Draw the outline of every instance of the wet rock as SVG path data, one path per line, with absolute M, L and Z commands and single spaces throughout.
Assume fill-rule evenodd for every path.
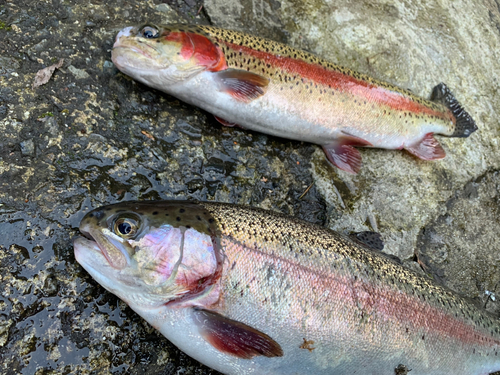
M 71 72 L 76 79 L 85 79 L 90 77 L 88 73 L 84 70 L 80 69 L 77 68 L 72 65 L 69 65 L 67 69 Z
M 498 254 L 495 250 L 500 249 L 500 240 L 498 236 L 500 229 L 500 172 L 488 172 L 476 179 L 467 183 L 463 189 L 455 193 L 446 203 L 445 208 L 441 214 L 422 228 L 418 236 L 416 255 L 432 275 L 453 289 L 469 297 L 478 299 L 496 313 L 500 315 L 500 310 L 496 304 L 490 303 L 494 301 L 491 296 L 500 295 L 500 274 L 497 270 L 499 263 Z M 466 251 L 472 247 L 474 251 Z
M 6 315 L 1 313 L 0 318 L 0 347 L 4 346 L 7 343 L 8 339 L 9 329 L 12 324 L 12 321 L 8 319 Z
M 20 143 L 21 151 L 22 155 L 25 156 L 34 156 L 35 150 L 35 145 L 33 139 L 29 139 Z
M 1 56 L 0 59 L 0 76 L 9 73 L 15 72 L 20 66 L 19 62 L 15 59 L 5 56 Z
M 491 311 L 499 315 L 498 288 L 498 240 L 499 144 L 498 121 L 500 104 L 498 74 L 500 70 L 500 12 L 488 1 L 460 0 L 452 4 L 435 1 L 409 3 L 405 1 L 233 0 L 127 2 L 122 0 L 81 4 L 76 0 L 44 2 L 22 0 L 0 4 L 0 234 L 0 372 L 7 374 L 61 373 L 216 374 L 183 354 L 117 299 L 99 286 L 74 260 L 71 241 L 85 212 L 100 205 L 130 199 L 188 198 L 250 204 L 294 215 L 344 232 L 374 230 L 382 233 L 386 251 L 398 255 L 408 266 L 437 277 L 448 286 L 478 300 Z M 280 139 L 240 129 L 222 127 L 209 114 L 149 88 L 119 73 L 110 62 L 110 49 L 118 29 L 143 23 L 192 22 L 234 28 L 303 48 L 348 67 L 428 96 L 435 84 L 445 81 L 478 124 L 479 130 L 467 139 L 439 137 L 448 157 L 438 162 L 422 162 L 403 152 L 363 148 L 362 172 L 354 177 L 330 166 L 318 146 Z M 34 91 L 30 88 L 36 71 L 64 59 L 70 65 Z

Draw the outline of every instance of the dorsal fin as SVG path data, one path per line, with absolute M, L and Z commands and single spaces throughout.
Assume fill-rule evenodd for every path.
M 380 233 L 369 231 L 364 231 L 360 232 L 354 232 L 349 235 L 350 239 L 360 245 L 369 250 L 378 252 L 379 254 L 400 264 L 402 264 L 400 258 L 395 255 L 383 252 L 384 244 Z
M 384 248 L 384 244 L 380 233 L 375 232 L 371 231 L 364 231 L 360 232 L 354 232 L 349 235 L 350 238 L 359 244 L 372 250 L 382 251 Z

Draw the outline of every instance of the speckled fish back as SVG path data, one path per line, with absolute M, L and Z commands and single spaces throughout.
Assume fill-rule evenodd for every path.
M 315 65 L 321 67 L 325 72 L 330 72 L 339 73 L 374 86 L 379 86 L 391 91 L 399 93 L 409 98 L 415 102 L 425 106 L 434 111 L 439 112 L 447 112 L 446 107 L 442 104 L 426 100 L 413 94 L 411 91 L 403 89 L 389 83 L 375 79 L 365 74 L 360 73 L 333 63 L 308 52 L 294 48 L 285 44 L 233 30 L 223 29 L 211 26 L 200 25 L 195 27 L 192 31 L 200 33 L 215 41 L 215 42 L 222 50 L 227 61 L 228 67 L 248 70 L 260 74 L 267 76 L 275 76 L 282 82 L 287 83 L 296 81 L 295 77 L 278 68 L 270 61 L 266 63 L 246 54 L 242 51 L 237 51 L 231 46 L 238 46 L 283 58 L 288 58 L 296 60 L 300 60 L 307 64 Z M 314 90 L 311 86 L 310 90 Z

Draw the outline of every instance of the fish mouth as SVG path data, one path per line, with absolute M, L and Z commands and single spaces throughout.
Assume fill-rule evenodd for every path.
M 115 51 L 122 49 L 123 50 L 127 51 L 131 51 L 137 54 L 143 55 L 145 57 L 149 59 L 153 59 L 153 56 L 142 48 L 135 46 L 128 45 L 122 44 L 118 41 L 114 45 L 112 49 L 112 53 L 116 53 Z M 150 48 L 154 50 L 154 48 L 146 44 L 144 45 Z
M 123 243 L 109 234 L 104 233 L 97 229 L 92 229 L 87 223 L 80 226 L 80 232 L 85 237 L 79 237 L 74 241 L 75 257 L 76 254 L 86 250 L 87 252 L 97 253 L 105 258 L 108 264 L 115 269 L 120 270 L 126 267 L 130 262 L 130 257 Z
M 74 239 L 73 242 L 74 252 L 76 260 L 81 264 L 88 263 L 84 260 L 90 255 L 100 254 L 98 256 L 104 256 L 103 252 L 98 245 L 97 242 L 87 238 L 79 236 Z

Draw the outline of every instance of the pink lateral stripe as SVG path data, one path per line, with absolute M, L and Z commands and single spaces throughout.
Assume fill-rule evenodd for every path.
M 385 317 L 402 322 L 407 322 L 417 329 L 423 328 L 433 335 L 453 338 L 465 344 L 487 346 L 500 345 L 500 341 L 495 339 L 481 332 L 476 330 L 471 326 L 439 309 L 421 301 L 416 297 L 389 290 L 379 289 L 368 284 L 359 281 L 354 283 L 357 289 L 351 288 L 349 296 L 353 302 L 361 302 L 367 310 L 375 310 L 379 313 L 382 312 Z M 357 294 L 356 291 L 363 291 L 364 293 Z M 415 311 L 420 311 L 420 314 L 414 314 Z M 397 300 L 397 303 L 391 302 Z
M 453 117 L 448 113 L 443 113 L 435 110 L 416 102 L 401 94 L 353 77 L 321 66 L 317 64 L 308 63 L 301 60 L 282 56 L 277 56 L 273 54 L 256 50 L 241 45 L 224 42 L 231 49 L 250 55 L 259 59 L 290 74 L 298 76 L 314 82 L 342 92 L 348 92 L 365 100 L 389 107 L 394 110 L 411 112 L 415 114 L 422 114 L 447 119 L 454 121 Z
M 349 277 L 333 275 L 319 270 L 314 270 L 308 267 L 295 263 L 289 259 L 270 255 L 254 248 L 246 248 L 259 254 L 261 264 L 275 264 L 278 257 L 286 274 L 295 274 L 310 275 L 309 282 L 312 290 L 330 290 L 335 298 L 350 303 L 358 309 L 360 304 L 368 314 L 375 313 L 381 318 L 391 321 L 406 322 L 414 329 L 423 329 L 431 335 L 436 336 L 452 338 L 464 344 L 486 346 L 491 347 L 495 345 L 500 346 L 500 341 L 478 330 L 440 309 L 420 300 L 415 296 L 405 294 L 398 290 L 393 290 L 389 286 L 381 288 L 360 280 Z

